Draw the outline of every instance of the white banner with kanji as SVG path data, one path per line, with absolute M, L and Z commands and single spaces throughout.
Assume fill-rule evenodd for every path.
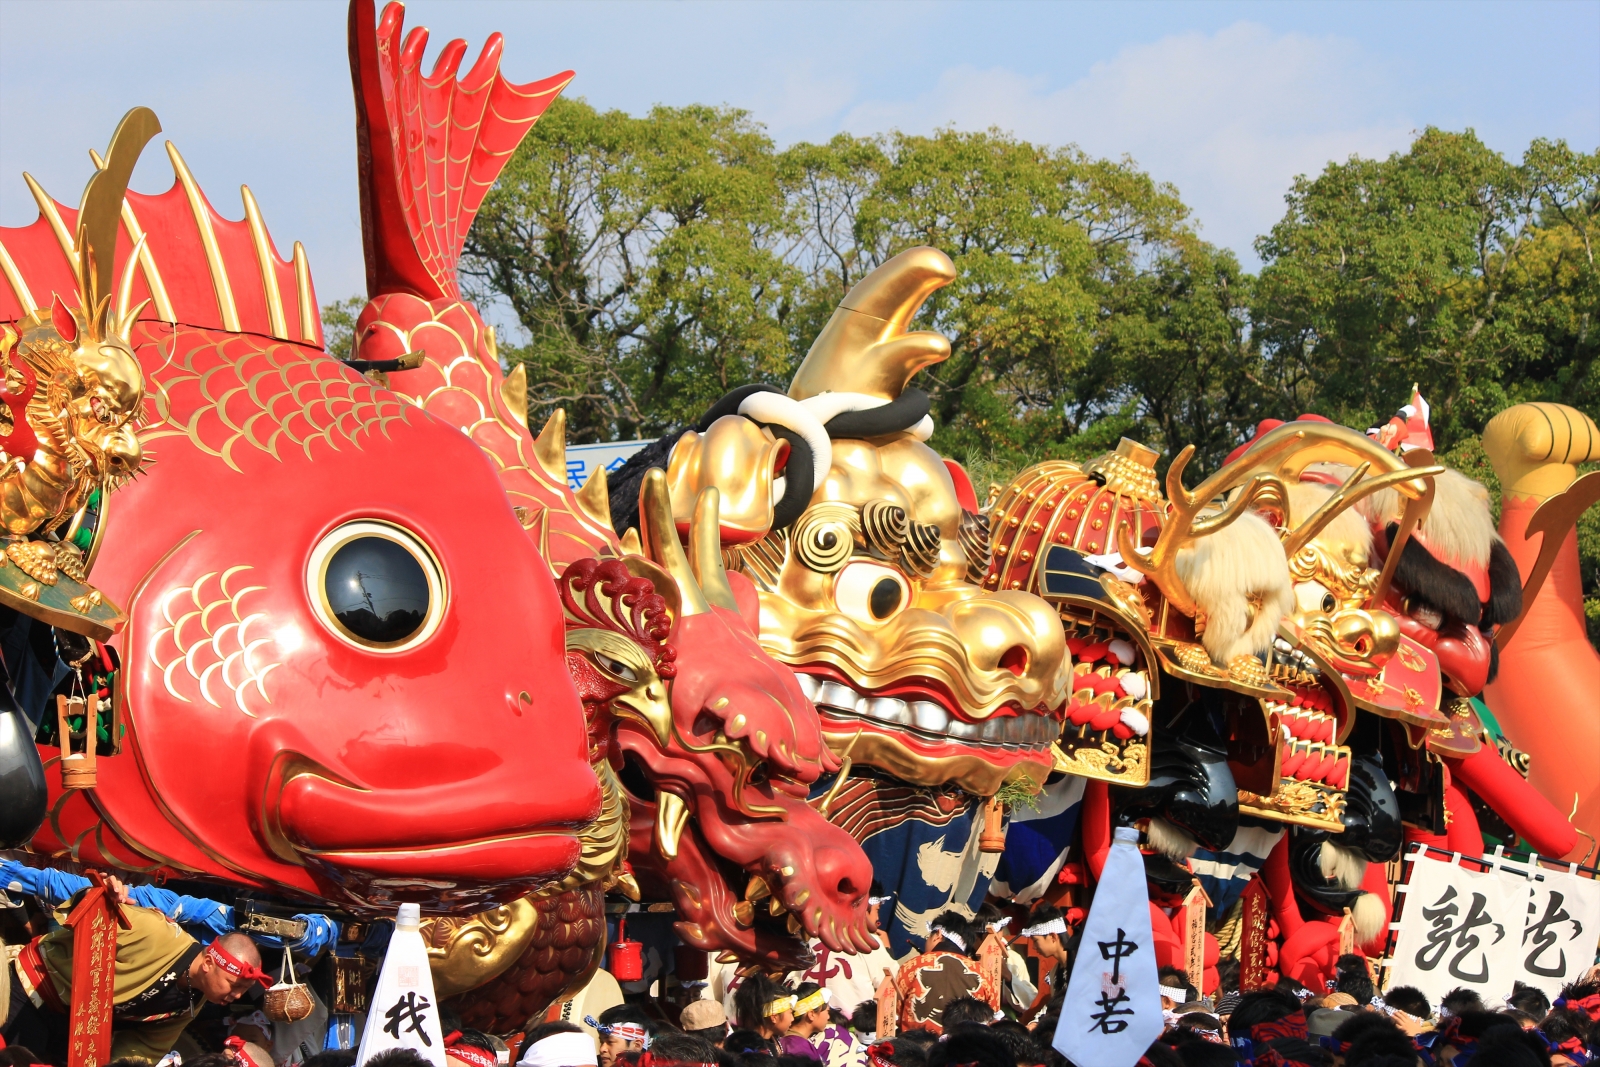
M 1459 859 L 1435 859 L 1421 851 L 1415 858 L 1408 883 L 1400 888 L 1405 895 L 1387 982 L 1388 987 L 1407 985 L 1416 987 L 1435 1003 L 1453 989 L 1464 987 L 1477 991 L 1487 1003 L 1496 1003 L 1511 992 L 1514 984 L 1523 975 L 1521 946 L 1528 895 L 1527 881 L 1504 872 L 1478 872 L 1463 868 Z
M 1540 989 L 1553 1000 L 1565 985 L 1577 981 L 1592 964 L 1600 938 L 1600 882 L 1569 872 L 1500 860 L 1500 872 L 1512 887 L 1526 896 L 1527 906 L 1519 953 L 1520 969 L 1517 979 Z

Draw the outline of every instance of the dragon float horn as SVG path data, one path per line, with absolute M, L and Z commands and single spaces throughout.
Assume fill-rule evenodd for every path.
M 77 255 L 77 273 L 83 311 L 96 337 L 110 336 L 130 313 L 126 306 L 110 307 L 115 277 L 115 251 L 124 197 L 133 169 L 143 149 L 162 128 L 154 112 L 146 107 L 135 107 L 125 114 L 113 135 L 102 167 L 88 181 L 81 200 L 75 239 Z M 127 264 L 130 275 L 139 252 L 137 248 Z
M 708 602 L 713 605 L 737 612 L 738 606 L 728 582 L 721 555 L 720 513 L 720 491 L 714 486 L 708 486 L 700 491 L 696 498 L 690 529 L 690 564 L 695 577 Z
M 891 400 L 898 398 L 912 377 L 921 369 L 949 358 L 952 349 L 947 338 L 933 331 L 906 332 L 907 326 L 930 294 L 953 281 L 957 272 L 949 257 L 935 248 L 923 246 L 904 251 L 871 272 L 851 289 L 816 339 L 792 381 L 788 394 L 799 401 L 825 392 L 856 392 Z
M 680 596 L 679 618 L 710 612 L 710 607 L 679 540 L 664 472 L 656 468 L 647 472 L 640 486 L 639 526 L 646 557 L 658 565 L 673 579 Z

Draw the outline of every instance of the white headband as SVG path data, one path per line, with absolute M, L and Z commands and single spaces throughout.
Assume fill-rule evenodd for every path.
M 987 929 L 992 933 L 998 934 L 1011 924 L 1011 917 L 1007 916 L 1001 918 L 995 922 L 988 924 Z
M 940 934 L 947 940 L 953 943 L 960 950 L 965 951 L 967 946 L 964 939 L 960 936 L 940 926 L 932 926 L 929 932 L 936 932 Z
M 594 1041 L 587 1033 L 564 1033 L 551 1035 L 537 1042 L 525 1051 L 519 1062 L 519 1067 L 597 1067 L 597 1058 Z
M 888 895 L 882 896 L 870 896 L 866 899 L 869 905 L 880 905 L 887 902 L 892 898 Z
M 1159 990 L 1161 996 L 1181 1002 L 1185 1001 L 1188 995 L 1186 989 L 1164 985 L 1160 985 Z
M 1022 929 L 1019 936 L 1026 937 L 1039 937 L 1054 934 L 1064 934 L 1068 931 L 1063 917 L 1059 916 Z

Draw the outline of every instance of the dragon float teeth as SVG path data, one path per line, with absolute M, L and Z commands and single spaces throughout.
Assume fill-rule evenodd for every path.
M 741 926 L 747 928 L 753 925 L 755 920 L 755 912 L 754 905 L 748 900 L 743 900 L 734 905 L 732 910 L 736 922 Z
M 769 914 L 775 917 L 780 916 L 786 913 L 788 909 L 778 897 L 774 896 L 769 899 L 768 904 Z
M 804 936 L 804 926 L 796 915 L 790 914 L 787 919 L 786 927 L 789 933 L 800 938 Z
M 656 845 L 662 856 L 670 860 L 677 857 L 681 835 L 691 814 L 685 801 L 674 793 L 663 791 L 658 794 L 658 805 L 655 829 Z
M 744 899 L 748 901 L 757 902 L 772 896 L 771 888 L 765 879 L 759 875 L 753 875 L 749 881 L 744 893 Z

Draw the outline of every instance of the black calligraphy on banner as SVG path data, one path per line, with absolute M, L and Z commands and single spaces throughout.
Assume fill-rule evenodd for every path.
M 1484 983 L 1489 975 L 1488 947 L 1499 943 L 1505 937 L 1505 929 L 1486 912 L 1487 896 L 1473 891 L 1466 913 L 1462 915 L 1456 888 L 1448 885 L 1434 905 L 1423 908 L 1423 916 L 1431 926 L 1427 934 L 1427 942 L 1415 955 L 1416 967 L 1431 973 L 1448 956 L 1447 972 L 1454 978 L 1467 983 Z M 1477 930 L 1485 927 L 1493 929 L 1493 939 L 1485 945 Z M 1476 953 L 1476 965 L 1470 962 Z
M 1529 950 L 1523 962 L 1524 969 L 1530 973 L 1548 978 L 1562 979 L 1568 970 L 1564 949 L 1558 949 L 1554 960 L 1545 955 L 1563 939 L 1554 927 L 1569 922 L 1573 928 L 1570 940 L 1575 940 L 1583 934 L 1583 925 L 1569 914 L 1564 906 L 1565 896 L 1561 891 L 1549 889 L 1543 916 L 1536 919 L 1537 905 L 1530 900 L 1529 913 L 1530 923 L 1525 930 L 1523 940 L 1524 948 Z
M 1130 1023 L 1120 1016 L 1131 1016 L 1136 1014 L 1134 1009 L 1122 1006 L 1131 1000 L 1125 991 L 1121 976 L 1122 961 L 1132 956 L 1140 947 L 1135 941 L 1128 939 L 1125 930 L 1118 928 L 1112 941 L 1096 941 L 1102 958 L 1111 962 L 1112 970 L 1108 978 L 1104 980 L 1101 995 L 1095 1003 L 1099 1010 L 1090 1014 L 1092 1024 L 1088 1031 L 1109 1034 L 1121 1033 Z
M 426 1012 L 432 1006 L 427 997 L 420 997 L 413 991 L 407 991 L 385 1012 L 386 1023 L 382 1029 L 396 1039 L 400 1038 L 402 1024 L 405 1024 L 405 1032 L 418 1034 L 425 1046 L 431 1047 L 431 1041 L 425 1028 Z

